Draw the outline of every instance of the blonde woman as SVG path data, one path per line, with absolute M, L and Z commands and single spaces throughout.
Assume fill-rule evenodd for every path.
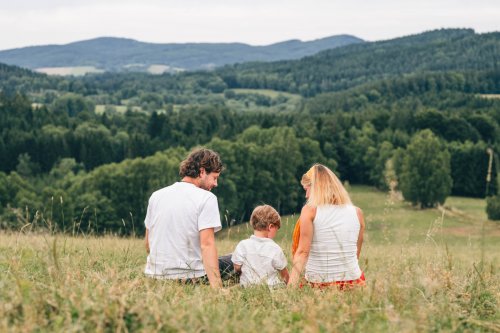
M 363 234 L 365 226 L 362 211 L 353 205 L 348 193 L 336 175 L 326 166 L 316 163 L 302 178 L 301 183 L 306 193 L 307 201 L 301 212 L 297 226 L 294 232 L 294 238 L 296 250 L 293 259 L 293 265 L 289 283 L 293 286 L 301 285 L 300 276 L 305 269 L 305 283 L 313 287 L 322 288 L 332 286 L 342 289 L 365 284 L 365 277 L 358 264 L 359 257 L 363 240 Z

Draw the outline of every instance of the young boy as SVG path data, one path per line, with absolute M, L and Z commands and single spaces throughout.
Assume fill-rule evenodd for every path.
M 240 241 L 231 257 L 235 271 L 241 272 L 240 281 L 241 286 L 245 286 L 264 283 L 272 287 L 288 282 L 289 274 L 287 268 L 287 261 L 281 248 L 272 240 L 280 227 L 280 215 L 274 208 L 268 205 L 262 205 L 255 208 L 251 215 L 250 222 L 254 230 L 254 234 L 248 239 Z M 278 277 L 278 271 L 281 278 Z

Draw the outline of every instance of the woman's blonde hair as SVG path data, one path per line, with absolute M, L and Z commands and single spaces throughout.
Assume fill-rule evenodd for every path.
M 329 168 L 321 164 L 314 164 L 307 173 L 303 175 L 301 182 L 302 186 L 310 186 L 309 198 L 306 203 L 312 206 L 317 206 L 329 204 L 338 205 L 350 204 L 352 203 L 349 195 L 339 179 Z

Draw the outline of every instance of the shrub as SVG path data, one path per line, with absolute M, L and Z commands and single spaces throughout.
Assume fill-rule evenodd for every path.
M 491 196 L 487 198 L 487 201 L 486 210 L 488 217 L 488 219 L 493 220 L 500 220 L 500 197 L 496 196 Z

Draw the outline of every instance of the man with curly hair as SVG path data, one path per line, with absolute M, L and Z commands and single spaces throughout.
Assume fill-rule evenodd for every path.
M 181 181 L 154 192 L 150 197 L 145 221 L 146 231 L 146 247 L 149 253 L 145 270 L 145 275 L 156 278 L 177 280 L 184 283 L 208 283 L 215 288 L 222 287 L 221 274 L 219 267 L 220 260 L 222 269 L 227 269 L 225 263 L 231 259 L 218 259 L 217 250 L 215 244 L 215 233 L 221 229 L 221 223 L 217 198 L 211 191 L 217 184 L 218 177 L 223 169 L 223 165 L 219 156 L 216 152 L 203 148 L 192 151 L 189 155 L 180 165 L 180 173 Z

